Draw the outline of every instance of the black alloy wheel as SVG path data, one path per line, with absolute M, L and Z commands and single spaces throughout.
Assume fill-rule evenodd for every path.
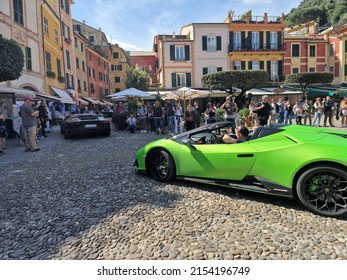
M 297 182 L 296 187 L 297 194 L 300 201 L 306 208 L 314 213 L 324 216 L 331 217 L 339 217 L 345 215 L 347 212 L 347 171 L 341 167 L 337 167 L 330 165 L 322 165 L 313 167 L 301 174 Z
M 175 176 L 175 167 L 174 162 L 172 157 L 166 150 L 162 149 L 156 149 L 152 151 L 151 151 L 148 157 L 147 162 L 147 169 L 149 173 L 155 180 L 163 182 L 166 182 L 173 179 Z

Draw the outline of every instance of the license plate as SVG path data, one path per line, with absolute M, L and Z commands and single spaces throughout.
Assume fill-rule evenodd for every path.
M 93 128 L 98 126 L 95 124 L 85 124 L 85 128 Z

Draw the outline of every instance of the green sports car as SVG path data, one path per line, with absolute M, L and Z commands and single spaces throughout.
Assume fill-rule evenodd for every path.
M 216 185 L 296 198 L 310 211 L 324 216 L 335 217 L 341 216 L 347 213 L 347 132 L 316 127 L 276 124 L 272 126 L 256 128 L 244 143 L 230 144 L 225 144 L 222 140 L 225 129 L 231 123 L 225 122 L 218 122 L 172 137 L 151 142 L 136 152 L 135 166 L 138 171 L 147 173 L 157 180 L 165 182 L 175 178 Z

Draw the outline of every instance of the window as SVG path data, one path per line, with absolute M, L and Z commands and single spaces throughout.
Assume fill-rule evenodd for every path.
M 257 50 L 259 50 L 259 32 L 252 32 L 252 49 Z
M 234 61 L 234 70 L 241 70 L 241 61 Z
M 99 96 L 102 96 L 103 94 L 103 88 L 100 87 L 99 90 Z
M 277 50 L 278 48 L 277 33 L 278 32 L 270 32 L 270 49 L 273 50 Z
M 233 35 L 233 49 L 236 50 L 241 50 L 241 32 L 234 32 Z
M 121 77 L 117 76 L 115 78 L 115 83 L 120 83 L 120 78 Z
M 68 89 L 74 89 L 74 76 L 69 74 L 66 74 L 66 84 Z
M 79 69 L 80 69 L 80 67 L 79 58 L 76 58 L 76 68 Z
M 68 25 L 67 27 L 67 25 L 63 23 L 63 37 L 68 40 L 70 40 L 70 29 Z
M 334 56 L 334 44 L 330 44 L 329 47 L 329 52 L 330 56 Z
M 82 69 L 85 73 L 85 63 L 86 62 L 82 61 Z
M 87 91 L 87 85 L 86 81 L 83 82 L 84 86 L 84 91 Z
M 259 61 L 252 61 L 252 70 L 259 70 Z
M 113 52 L 113 58 L 119 58 L 119 53 L 117 52 Z
M 25 47 L 25 53 L 26 69 L 28 70 L 32 70 L 32 63 L 31 48 L 27 47 Z
M 68 14 L 69 14 L 69 5 L 68 0 L 61 0 L 61 6 L 64 11 Z
M 46 67 L 47 71 L 51 71 L 52 70 L 51 65 L 51 57 L 50 53 L 46 51 L 45 53 L 46 63 Z
M 315 57 L 316 55 L 316 46 L 312 45 L 309 47 L 309 56 L 311 57 Z
M 14 20 L 16 22 L 22 25 L 24 25 L 23 14 L 23 1 L 21 0 L 13 0 Z
M 84 52 L 84 45 L 81 41 L 80 45 L 81 49 L 81 52 Z
M 80 91 L 81 89 L 81 82 L 79 78 L 77 81 L 77 90 Z
M 292 68 L 292 74 L 296 74 L 299 73 L 299 68 Z
M 43 26 L 44 24 L 44 30 L 45 34 L 49 35 L 49 30 L 48 21 L 44 16 L 43 22 L 44 20 Z
M 185 54 L 184 50 L 184 46 L 175 46 L 175 60 L 185 60 L 185 55 L 183 54 Z
M 70 53 L 67 49 L 66 51 L 66 59 L 67 69 L 71 70 L 71 64 L 70 57 Z
M 330 67 L 329 68 L 329 72 L 334 73 L 334 67 L 332 66 Z
M 270 68 L 271 66 L 270 73 L 270 79 L 273 81 L 278 81 L 278 61 L 271 61 Z
M 61 67 L 61 62 L 58 58 L 56 61 L 57 61 L 57 69 L 58 77 L 61 76 L 62 76 Z
M 310 67 L 309 70 L 310 73 L 314 73 L 316 71 L 315 67 Z
M 56 29 L 54 30 L 55 34 L 55 40 L 56 44 L 59 44 L 59 35 L 57 30 Z
M 74 38 L 74 45 L 77 50 L 78 48 L 78 43 L 77 38 Z
M 98 73 L 99 77 L 99 81 L 103 81 L 103 76 L 101 72 Z
M 122 65 L 120 64 L 118 65 L 113 65 L 115 66 L 115 70 L 118 71 L 122 71 Z
M 88 36 L 88 39 L 90 43 L 93 43 L 94 41 L 94 36 Z
M 299 57 L 300 52 L 299 51 L 299 44 L 292 44 L 292 57 Z
M 92 77 L 95 78 L 95 71 L 96 70 L 92 69 Z
M 186 86 L 186 74 L 184 73 L 185 74 L 181 73 L 177 73 L 176 76 L 176 83 L 177 87 L 181 87 Z
M 88 74 L 90 78 L 92 76 L 92 72 L 90 67 L 88 67 Z
M 207 50 L 210 51 L 216 51 L 217 49 L 217 42 L 216 37 L 211 37 L 207 36 Z

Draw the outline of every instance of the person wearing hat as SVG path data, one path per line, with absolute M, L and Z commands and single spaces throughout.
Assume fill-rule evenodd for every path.
M 37 119 L 39 112 L 39 111 L 33 109 L 32 104 L 33 106 L 33 98 L 30 96 L 26 96 L 24 100 L 24 104 L 21 107 L 20 114 L 21 112 L 22 123 L 25 133 L 25 140 L 26 150 L 24 151 L 28 151 L 35 152 L 40 150 L 37 146 L 36 141 L 36 137 Z
M 235 143 L 241 143 L 246 141 L 248 136 L 249 132 L 248 128 L 244 126 L 240 126 L 242 127 L 238 129 L 236 129 L 236 139 L 231 136 L 234 136 L 227 133 L 223 136 L 223 139 L 224 143 L 232 144 Z M 230 128 L 229 126 L 229 130 L 230 132 Z M 225 130 L 228 131 L 228 129 Z

